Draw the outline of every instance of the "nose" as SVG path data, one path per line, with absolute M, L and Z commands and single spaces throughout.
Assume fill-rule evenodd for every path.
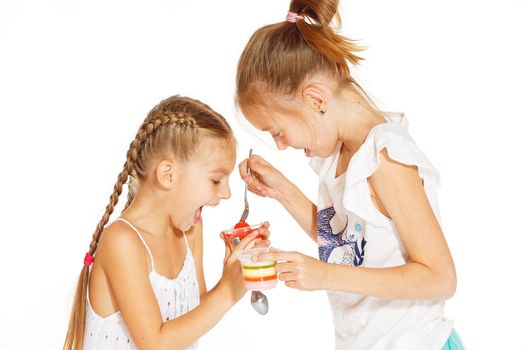
M 224 182 L 226 183 L 222 186 L 220 186 L 218 197 L 221 199 L 227 199 L 231 197 L 231 193 L 230 189 L 229 184 L 228 182 Z
M 288 147 L 283 141 L 278 138 L 274 138 L 275 143 L 278 149 L 280 150 L 284 150 Z

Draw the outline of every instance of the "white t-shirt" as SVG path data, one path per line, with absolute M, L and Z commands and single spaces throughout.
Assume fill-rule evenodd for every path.
M 379 152 L 385 148 L 392 159 L 404 164 L 417 166 L 419 174 L 424 182 L 424 189 L 436 216 L 439 220 L 437 193 L 439 185 L 439 174 L 418 147 L 408 133 L 408 123 L 404 115 L 389 113 L 388 122 L 373 127 L 365 141 L 353 156 L 345 173 L 335 177 L 341 143 L 337 147 L 333 154 L 326 158 L 313 158 L 310 163 L 319 176 L 318 229 L 319 260 L 331 263 L 377 268 L 403 265 L 410 260 L 394 223 L 377 209 L 372 200 L 367 178 L 371 176 L 379 166 Z M 336 339 L 336 350 L 355 350 L 423 350 L 441 349 L 452 331 L 453 322 L 444 317 L 444 301 L 410 300 L 394 300 L 342 292 L 327 291 L 332 310 Z

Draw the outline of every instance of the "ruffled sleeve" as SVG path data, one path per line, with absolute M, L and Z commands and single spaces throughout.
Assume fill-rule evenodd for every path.
M 354 155 L 347 169 L 343 202 L 346 209 L 358 215 L 367 221 L 377 226 L 391 226 L 392 222 L 377 209 L 372 200 L 369 186 L 367 180 L 376 170 L 380 164 L 379 154 L 383 149 L 387 150 L 389 157 L 400 163 L 412 166 L 417 166 L 419 174 L 424 183 L 424 188 L 432 208 L 438 220 L 440 219 L 437 197 L 437 193 L 440 185 L 439 174 L 408 133 L 406 120 L 381 124 L 372 129 L 364 143 Z

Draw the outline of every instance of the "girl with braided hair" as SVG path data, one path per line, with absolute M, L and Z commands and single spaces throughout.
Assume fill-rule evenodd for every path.
M 119 175 L 105 212 L 95 230 L 78 283 L 64 349 L 196 349 L 197 339 L 209 330 L 245 294 L 239 265 L 234 252 L 257 245 L 266 246 L 268 241 L 256 237 L 259 233 L 266 237 L 269 233 L 266 226 L 243 239 L 232 252 L 227 245 L 222 277 L 213 289 L 207 292 L 202 265 L 202 236 L 201 213 L 204 206 L 216 206 L 222 200 L 230 197 L 228 179 L 235 165 L 236 143 L 230 127 L 223 117 L 201 102 L 186 97 L 174 96 L 162 101 L 151 110 L 130 146 L 123 169 Z M 106 226 L 119 199 L 124 183 L 131 183 L 128 200 L 120 217 Z
M 456 274 L 453 260 L 440 225 L 437 198 L 439 174 L 408 133 L 406 118 L 401 114 L 386 113 L 378 109 L 351 75 L 349 65 L 358 63 L 361 59 L 358 55 L 362 48 L 337 32 L 339 21 L 338 0 L 292 0 L 285 21 L 260 28 L 252 35 L 238 62 L 236 101 L 247 120 L 257 129 L 270 133 L 279 149 L 290 147 L 304 150 L 319 178 L 319 197 L 317 205 L 313 204 L 291 181 L 261 157 L 253 156 L 239 164 L 240 175 L 248 184 L 251 191 L 261 196 L 275 199 L 286 208 L 304 230 L 318 244 L 319 260 L 296 252 L 273 252 L 262 254 L 259 258 L 279 261 L 276 268 L 280 278 L 289 287 L 304 290 L 327 290 L 335 324 L 336 350 L 399 350 L 462 349 L 461 342 L 453 329 L 452 321 L 444 317 L 444 302 L 456 292 Z M 251 175 L 246 172 L 246 161 L 252 170 Z

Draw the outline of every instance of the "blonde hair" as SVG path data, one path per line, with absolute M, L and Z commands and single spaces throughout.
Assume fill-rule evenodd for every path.
M 135 193 L 133 188 L 137 181 L 145 178 L 155 159 L 162 156 L 171 155 L 177 159 L 187 161 L 193 156 L 198 144 L 204 136 L 230 141 L 234 141 L 233 133 L 230 126 L 222 116 L 200 101 L 185 97 L 173 96 L 162 101 L 151 110 L 138 131 L 127 152 L 124 166 L 118 177 L 106 209 L 93 234 L 88 252 L 93 256 L 96 251 L 99 239 L 119 199 L 123 186 L 129 179 L 131 184 L 124 210 L 132 203 Z M 80 274 L 73 303 L 69 325 L 63 349 L 69 350 L 82 348 L 84 335 L 89 268 L 84 266 Z
M 261 94 L 269 91 L 284 94 L 294 94 L 307 76 L 320 72 L 327 73 L 336 78 L 343 86 L 349 83 L 357 85 L 350 74 L 348 63 L 357 64 L 363 59 L 355 54 L 364 49 L 353 41 L 337 33 L 340 26 L 340 18 L 338 10 L 339 1 L 329 0 L 324 1 L 314 0 L 293 0 L 290 4 L 289 10 L 303 17 L 295 22 L 285 21 L 260 28 L 253 34 L 242 53 L 238 63 L 236 83 L 236 101 L 241 107 L 256 103 L 263 102 Z

